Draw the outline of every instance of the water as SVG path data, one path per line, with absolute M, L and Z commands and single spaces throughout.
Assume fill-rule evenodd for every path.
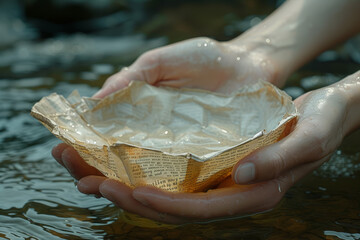
M 15 20 L 8 16 L 1 22 L 0 31 L 5 31 L 8 37 L 0 43 L 0 224 L 0 239 L 205 239 L 360 239 L 360 146 L 360 130 L 351 135 L 333 156 L 331 160 L 290 189 L 277 207 L 269 212 L 241 218 L 203 224 L 190 224 L 178 227 L 162 226 L 126 214 L 106 200 L 84 195 L 77 191 L 73 180 L 69 175 L 50 155 L 50 149 L 60 141 L 29 115 L 32 105 L 44 96 L 57 92 L 66 96 L 74 89 L 78 89 L 82 95 L 91 95 L 96 92 L 106 78 L 131 62 L 141 52 L 147 49 L 200 34 L 221 39 L 228 39 L 256 23 L 272 10 L 272 5 L 261 5 L 261 1 L 256 1 L 248 7 L 236 2 L 241 12 L 231 13 L 235 8 L 219 1 L 213 1 L 209 4 L 188 2 L 180 4 L 175 8 L 170 4 L 160 7 L 156 1 L 151 1 L 143 10 L 130 6 L 126 13 L 149 17 L 144 19 L 141 26 L 134 22 L 131 26 L 113 25 L 114 29 L 126 28 L 126 35 L 101 35 L 90 33 L 74 33 L 41 38 L 45 30 L 31 29 L 25 21 Z M 356 71 L 358 67 L 356 60 L 358 53 L 352 50 L 355 44 L 354 40 L 340 48 L 325 54 L 293 75 L 285 89 L 295 96 L 302 93 L 331 83 L 346 75 Z M 181 16 L 185 11 L 193 11 L 193 21 L 188 26 Z M 196 30 L 204 24 L 203 18 L 211 19 L 206 25 L 219 26 L 214 29 L 203 27 L 200 33 Z M 155 9 L 156 14 L 150 16 L 146 9 Z M 174 18 L 173 23 L 161 21 L 170 17 Z M 163 26 L 174 25 L 172 32 Z M 17 9 L 18 5 L 10 4 L 9 9 Z M 200 9 L 207 9 L 201 14 L 194 14 Z M 147 33 L 148 38 L 138 32 Z M 12 28 L 5 23 L 18 27 Z

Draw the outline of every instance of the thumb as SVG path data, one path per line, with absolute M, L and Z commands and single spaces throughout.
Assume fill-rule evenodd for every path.
M 324 134 L 321 134 L 322 131 L 317 131 L 315 126 L 308 126 L 310 122 L 302 122 L 297 126 L 293 132 L 279 142 L 270 145 L 257 150 L 239 162 L 233 169 L 233 180 L 238 184 L 245 184 L 258 182 L 276 178 L 293 168 L 297 166 L 324 158 L 332 153 L 332 149 L 326 149 L 324 142 Z
M 252 183 L 276 178 L 293 168 L 310 162 L 321 161 L 321 159 L 325 159 L 332 154 L 342 142 L 343 136 L 343 132 L 344 112 L 344 104 L 341 95 L 334 95 L 334 89 L 325 89 L 307 93 L 294 101 L 299 109 L 300 115 L 298 122 L 293 132 L 279 142 L 265 147 L 256 151 L 238 163 L 233 170 L 233 178 L 236 183 Z
M 150 84 L 155 84 L 159 78 L 160 74 L 160 49 L 154 49 L 143 54 L 129 67 L 124 68 L 119 72 L 109 77 L 106 81 L 103 86 L 98 92 L 93 95 L 93 97 L 98 98 L 102 98 L 106 96 L 127 86 L 132 81 L 144 81 Z

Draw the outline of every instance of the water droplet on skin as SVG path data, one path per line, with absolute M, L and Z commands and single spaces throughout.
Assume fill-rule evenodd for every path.
M 291 176 L 293 185 L 295 182 L 295 177 L 293 171 L 291 171 Z

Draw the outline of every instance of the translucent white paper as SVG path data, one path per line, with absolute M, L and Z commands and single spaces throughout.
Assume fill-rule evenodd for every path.
M 294 105 L 289 96 L 269 83 L 261 82 L 243 88 L 229 95 L 210 92 L 204 90 L 163 88 L 151 86 L 143 82 L 132 82 L 128 87 L 103 99 L 81 98 L 76 91 L 66 99 L 55 93 L 43 99 L 32 108 L 32 115 L 39 120 L 56 136 L 74 147 L 87 162 L 98 169 L 106 176 L 117 179 L 131 186 L 136 186 L 149 184 L 171 191 L 202 191 L 214 186 L 230 174 L 232 166 L 239 160 L 259 147 L 273 143 L 286 135 L 296 120 L 297 113 Z

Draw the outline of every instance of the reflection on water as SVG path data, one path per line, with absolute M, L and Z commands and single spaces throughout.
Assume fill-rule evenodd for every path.
M 55 139 L 39 124 L 33 120 L 29 113 L 32 104 L 38 101 L 39 97 L 49 94 L 55 90 L 67 94 L 75 88 L 88 95 L 94 93 L 95 89 L 84 84 L 73 84 L 65 82 L 57 84 L 50 78 L 29 78 L 17 80 L 1 80 L 0 101 L 4 104 L 0 104 L 0 167 L 0 190 L 1 194 L 0 211 L 0 237 L 12 239 L 24 239 L 30 237 L 41 239 L 58 239 L 54 236 L 64 239 L 72 236 L 91 240 L 96 232 L 101 235 L 101 230 L 95 231 L 91 227 L 97 224 L 91 223 L 93 213 L 100 212 L 98 224 L 106 224 L 112 221 L 111 217 L 115 211 L 105 211 L 110 206 L 106 200 L 83 196 L 76 191 L 72 178 L 55 162 L 50 158 L 50 148 L 60 141 Z
M 143 227 L 148 223 L 134 219 L 132 215 L 124 215 L 121 211 L 106 200 L 80 194 L 76 189 L 73 180 L 64 169 L 53 160 L 50 154 L 51 147 L 59 142 L 41 125 L 29 115 L 30 107 L 42 97 L 54 92 L 67 96 L 73 89 L 78 89 L 81 95 L 92 95 L 108 76 L 128 64 L 142 51 L 165 43 L 165 39 L 157 36 L 151 41 L 140 35 L 98 37 L 97 35 L 81 34 L 61 36 L 35 41 L 30 40 L 35 36 L 25 23 L 19 20 L 16 34 L 10 31 L 6 24 L 17 24 L 9 16 L 6 21 L 0 21 L 0 33 L 13 37 L 11 41 L 4 38 L 0 45 L 0 137 L 0 238 L 7 239 L 214 239 L 359 239 L 360 227 L 360 195 L 358 187 L 360 183 L 360 131 L 349 137 L 335 154 L 329 162 L 307 177 L 289 191 L 279 206 L 270 212 L 242 218 L 204 224 L 192 224 L 176 227 L 158 227 L 154 224 Z M 355 46 L 352 42 L 339 52 L 331 52 L 301 70 L 291 78 L 286 90 L 295 97 L 304 92 L 329 84 L 356 70 L 359 66 L 352 61 L 344 51 Z M 223 30 L 224 38 L 229 37 L 256 23 L 267 12 L 262 10 L 256 15 L 245 19 L 244 23 L 235 15 L 227 15 L 220 20 L 226 23 L 228 27 Z M 144 23 L 144 31 L 153 34 L 160 31 L 162 26 L 158 21 L 176 13 L 172 5 L 165 10 L 160 8 L 157 16 Z M 228 8 L 227 4 L 214 1 L 208 10 L 216 8 L 223 12 Z M 185 3 L 179 11 L 192 9 L 191 3 Z M 191 37 L 192 31 L 188 29 L 183 38 Z M 184 23 L 180 22 L 179 29 L 184 29 Z M 26 41 L 13 41 L 19 38 Z M 243 18 L 249 13 L 242 13 Z
M 29 42 L 16 44 L 13 48 L 3 51 L 0 57 L 0 67 L 10 66 L 11 72 L 17 74 L 32 73 L 56 64 L 60 64 L 66 67 L 81 62 L 86 62 L 98 60 L 100 58 L 105 58 L 113 56 L 117 56 L 118 60 L 127 61 L 134 58 L 144 51 L 164 44 L 165 40 L 161 38 L 146 41 L 142 35 L 138 35 L 123 37 L 108 37 L 84 35 L 79 34 L 66 37 L 62 37 L 51 39 L 38 43 Z

